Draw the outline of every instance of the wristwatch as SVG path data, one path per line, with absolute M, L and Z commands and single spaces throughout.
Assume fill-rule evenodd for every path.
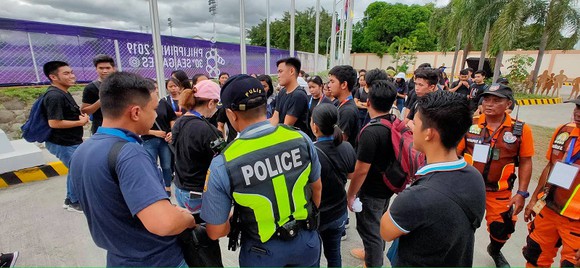
M 531 195 L 530 194 L 528 191 L 522 191 L 518 190 L 517 193 L 518 194 L 525 198 L 527 198 Z

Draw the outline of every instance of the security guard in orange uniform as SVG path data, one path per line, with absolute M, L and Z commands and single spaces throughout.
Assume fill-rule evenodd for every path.
M 561 267 L 580 267 L 580 175 L 578 171 L 580 166 L 580 106 L 580 98 L 569 101 L 576 104 L 573 114 L 574 122 L 559 127 L 553 135 L 546 156 L 548 163 L 541 174 L 538 185 L 524 213 L 524 218 L 527 222 L 535 216 L 534 220 L 528 224 L 529 234 L 527 238 L 527 244 L 523 249 L 523 254 L 527 262 L 527 267 L 536 266 L 547 267 L 551 266 L 559 248 L 563 245 L 561 255 Z
M 481 172 L 486 184 L 486 219 L 491 241 L 486 250 L 493 259 L 497 267 L 510 267 L 500 250 L 515 230 L 516 215 L 520 213 L 524 207 L 526 199 L 529 195 L 527 190 L 532 171 L 532 157 L 534 153 L 533 139 L 531 128 L 522 122 L 512 119 L 507 111 L 512 103 L 513 95 L 511 88 L 502 84 L 494 84 L 482 94 L 483 100 L 482 104 L 483 110 L 480 116 L 474 117 L 474 121 L 464 139 L 458 146 L 458 154 L 464 155 L 465 161 L 471 164 Z M 517 193 L 512 196 L 512 190 L 516 177 L 515 167 L 518 167 L 519 180 Z

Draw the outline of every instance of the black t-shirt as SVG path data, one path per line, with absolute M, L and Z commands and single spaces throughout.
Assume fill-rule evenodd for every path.
M 339 146 L 335 146 L 333 141 L 315 142 L 315 146 L 324 152 L 325 156 L 317 150 L 319 161 L 321 165 L 322 198 L 319 209 L 320 215 L 321 225 L 334 221 L 344 215 L 347 211 L 345 186 L 347 179 L 347 174 L 352 173 L 354 170 L 356 159 L 356 154 L 351 145 L 347 142 L 342 142 Z
M 99 100 L 99 89 L 101 82 L 99 81 L 94 81 L 86 85 L 83 91 L 82 99 L 82 103 L 93 104 Z M 94 134 L 98 128 L 98 127 L 102 125 L 103 117 L 102 113 L 99 107 L 92 115 L 92 119 L 91 132 Z
M 417 97 L 415 97 L 414 102 L 410 104 L 409 111 L 408 116 L 407 114 L 407 119 L 412 120 L 414 120 L 414 117 L 416 113 L 417 109 Z
M 226 142 L 230 142 L 234 140 L 237 136 L 237 132 L 233 127 L 229 121 L 227 117 L 225 108 L 221 107 L 223 108 L 220 108 L 216 114 L 217 114 L 217 121 L 218 123 L 222 123 L 226 124 L 228 129 Z
M 187 111 L 188 110 L 179 106 L 179 101 L 177 100 L 175 100 L 169 95 L 165 97 L 165 99 L 175 113 L 180 112 L 181 112 L 181 114 L 180 116 L 186 113 Z
M 81 114 L 80 108 L 72 96 L 69 92 L 65 92 L 51 85 L 44 97 L 43 105 L 45 110 L 44 111 L 48 120 L 56 120 L 79 121 L 79 117 Z M 81 126 L 63 129 L 53 128 L 50 135 L 47 140 L 52 143 L 63 146 L 69 146 L 81 144 L 83 135 L 83 127 Z
M 177 119 L 172 130 L 173 142 L 175 149 L 175 183 L 178 188 L 190 191 L 202 191 L 210 164 L 214 154 L 210 147 L 210 143 L 218 138 L 219 132 L 214 126 L 207 122 L 196 116 L 185 115 Z
M 416 101 L 417 97 L 415 90 L 413 89 L 414 90 L 409 90 L 406 101 L 405 100 L 404 106 L 405 108 L 410 109 L 413 107 Z
M 379 124 L 367 126 L 361 133 L 358 141 L 357 154 L 357 160 L 367 163 L 371 165 L 360 191 L 361 194 L 376 198 L 381 198 L 386 199 L 391 197 L 393 193 L 385 184 L 382 177 L 381 172 L 385 170 L 390 162 L 394 161 L 395 159 L 390 136 L 391 130 Z M 390 115 L 385 115 L 377 118 L 390 118 Z
M 395 82 L 396 89 L 398 94 L 402 94 L 404 95 L 408 94 L 408 92 L 409 90 L 406 82 L 403 81 L 400 83 Z M 397 96 L 397 99 L 404 99 L 404 97 L 401 97 Z
M 367 102 L 368 96 L 368 92 L 367 92 L 362 88 L 360 88 L 355 92 L 354 97 L 354 98 L 359 99 L 360 102 L 365 103 Z M 359 108 L 359 110 L 366 110 L 364 111 L 368 110 L 364 108 Z
M 471 83 L 470 95 L 469 93 L 470 99 L 470 107 L 472 111 L 476 111 L 482 93 L 489 87 L 488 85 L 484 83 L 479 85 L 475 83 L 473 83 L 472 85 Z
M 331 101 L 334 106 L 338 107 L 339 105 L 339 101 L 336 97 L 335 99 Z
M 158 124 L 154 124 L 150 130 L 162 130 L 166 132 L 171 132 L 171 127 L 170 122 L 177 119 L 176 115 L 169 103 L 165 99 L 161 99 L 156 110 L 157 114 L 156 123 Z M 142 138 L 144 140 L 148 140 L 152 138 L 157 137 L 152 135 L 143 135 Z M 162 128 L 160 129 L 158 127 L 158 126 Z
M 473 210 L 478 217 L 482 218 L 485 211 L 485 187 L 480 173 L 468 164 L 465 168 L 451 171 L 432 172 L 422 177 L 414 184 L 399 194 L 391 206 L 390 213 L 394 222 L 409 233 L 400 237 L 396 261 L 392 266 L 407 267 L 429 266 L 436 267 L 452 267 L 456 266 L 471 267 L 473 262 L 474 240 L 474 231 L 469 220 L 459 205 L 443 194 L 434 190 L 432 185 L 437 184 L 437 191 L 446 190 L 456 195 L 465 205 Z
M 470 94 L 470 90 L 467 86 L 463 85 L 462 85 L 454 92 L 459 93 L 465 95 L 467 95 L 466 96 Z M 456 88 L 459 83 L 459 81 L 454 81 L 450 87 L 451 88 Z
M 310 118 L 315 107 L 319 105 L 319 104 L 326 103 L 333 104 L 333 102 L 325 96 L 324 96 L 319 97 L 321 98 L 315 99 L 311 96 L 310 95 L 308 104 L 309 108 L 309 113 L 308 118 Z
M 348 137 L 348 142 L 354 147 L 352 148 L 356 147 L 356 140 L 360 129 L 359 122 L 358 108 L 354 102 L 355 101 L 351 99 L 340 105 L 339 103 L 338 112 L 338 125 L 342 130 Z
M 285 87 L 281 90 L 276 99 L 276 110 L 279 114 L 279 123 L 282 124 L 284 123 L 284 119 L 286 115 L 290 115 L 296 117 L 297 121 L 295 122 L 294 127 L 298 128 L 304 132 L 308 133 L 307 119 L 308 115 L 308 103 L 309 99 L 305 91 L 302 87 L 298 86 L 295 90 L 288 94 Z

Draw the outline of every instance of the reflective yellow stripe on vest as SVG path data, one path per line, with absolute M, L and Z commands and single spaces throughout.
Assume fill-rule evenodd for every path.
M 578 184 L 574 190 L 571 196 L 567 201 L 560 213 L 560 215 L 565 216 L 572 219 L 579 220 L 580 218 L 580 184 Z
M 289 219 L 291 214 L 295 220 L 305 220 L 308 216 L 308 212 L 306 208 L 307 202 L 304 189 L 308 181 L 311 169 L 311 163 L 309 163 L 292 187 L 292 198 L 288 194 L 289 192 L 287 187 L 285 175 L 281 174 L 272 179 L 279 217 L 278 226 L 285 224 Z M 303 139 L 303 137 L 299 132 L 290 130 L 283 127 L 277 127 L 276 131 L 261 137 L 250 139 L 236 139 L 224 152 L 225 161 L 231 161 L 245 155 L 253 153 L 259 150 L 297 139 Z M 254 213 L 258 227 L 258 232 L 261 242 L 267 242 L 275 233 L 277 227 L 273 211 L 274 207 L 270 199 L 262 195 L 235 192 L 232 194 L 236 203 L 242 206 L 250 208 Z M 295 210 L 292 213 L 290 203 L 292 199 Z

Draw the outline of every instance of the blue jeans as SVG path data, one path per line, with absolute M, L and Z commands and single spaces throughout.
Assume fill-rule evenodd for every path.
M 356 213 L 357 225 L 357 230 L 360 236 L 364 246 L 366 267 L 381 267 L 383 264 L 384 253 L 385 247 L 385 243 L 380 235 L 380 222 L 383 215 L 387 210 L 389 202 L 389 199 L 377 198 L 361 195 L 359 197 L 362 204 L 362 212 Z
M 202 200 L 201 196 L 195 198 L 191 198 L 190 193 L 190 191 L 185 190 L 178 188 L 175 189 L 175 194 L 176 200 L 179 206 L 188 209 L 192 214 L 196 214 L 200 213 L 201 210 Z
M 317 230 L 312 231 L 302 230 L 291 240 L 285 241 L 273 237 L 265 243 L 251 239 L 248 239 L 242 235 L 241 246 L 239 258 L 239 267 L 320 267 L 320 239 Z
M 168 143 L 162 138 L 155 137 L 150 139 L 143 142 L 143 146 L 149 154 L 153 157 L 156 162 L 158 157 L 162 171 L 166 188 L 171 186 L 173 170 L 172 169 L 172 154 L 169 147 Z
M 405 99 L 403 98 L 398 98 L 396 99 L 396 103 L 397 109 L 400 111 L 398 112 L 402 112 L 403 106 L 404 108 Z
M 341 258 L 341 238 L 343 233 L 345 229 L 345 224 L 348 217 L 348 213 L 345 213 L 344 215 L 333 221 L 323 225 L 319 226 L 320 238 L 321 236 L 324 251 L 324 255 L 327 260 L 327 267 L 342 267 Z
M 45 144 L 46 148 L 50 153 L 54 155 L 70 170 L 70 162 L 72 158 L 73 152 L 77 149 L 79 145 L 64 146 L 56 144 L 46 141 Z M 70 171 L 67 175 L 67 192 L 66 196 L 70 201 L 72 203 L 77 203 L 78 199 L 74 193 L 73 184 L 70 177 Z

